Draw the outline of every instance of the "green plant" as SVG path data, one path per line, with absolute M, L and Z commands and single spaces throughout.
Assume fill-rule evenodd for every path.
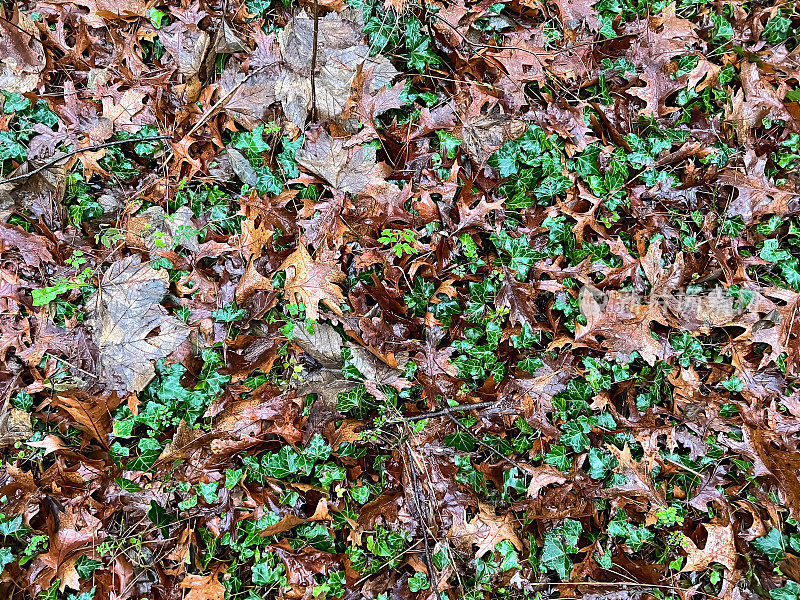
M 155 378 L 142 393 L 139 412 L 134 417 L 126 405 L 116 410 L 112 433 L 116 439 L 112 444 L 112 449 L 118 457 L 129 457 L 132 450 L 121 441 L 137 437 L 138 456 L 128 464 L 128 470 L 143 471 L 151 467 L 164 449 L 157 437 L 170 427 L 178 427 L 182 422 L 190 428 L 195 427 L 212 400 L 220 394 L 225 384 L 230 381 L 230 376 L 220 374 L 221 359 L 218 353 L 211 349 L 205 349 L 202 354 L 203 364 L 198 381 L 191 390 L 181 384 L 186 372 L 186 368 L 179 364 L 168 365 L 163 359 L 157 362 Z M 140 425 L 145 427 L 146 436 L 136 436 L 133 431 Z
M 578 551 L 578 541 L 583 529 L 579 520 L 567 519 L 559 526 L 545 533 L 540 562 L 543 567 L 555 571 L 561 579 L 566 579 L 573 565 L 570 555 Z
M 33 306 L 43 306 L 52 302 L 59 296 L 73 290 L 85 289 L 91 287 L 92 268 L 88 267 L 80 268 L 88 262 L 83 252 L 77 249 L 72 252 L 71 257 L 64 262 L 75 269 L 75 273 L 70 277 L 61 277 L 56 280 L 54 285 L 43 288 L 32 289 Z
M 408 583 L 410 591 L 415 592 L 426 590 L 430 588 L 430 583 L 427 577 L 424 573 L 419 572 L 415 572 L 414 576 L 409 579 Z
M 394 229 L 383 229 L 378 240 L 379 243 L 390 246 L 390 251 L 400 258 L 405 254 L 412 256 L 418 253 L 414 245 L 416 242 L 416 234 L 413 230 L 407 229 L 400 230 Z

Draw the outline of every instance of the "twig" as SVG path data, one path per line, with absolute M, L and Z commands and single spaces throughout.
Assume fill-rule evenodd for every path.
M 99 150 L 105 148 L 131 142 L 154 141 L 158 140 L 171 139 L 171 135 L 161 135 L 159 136 L 153 136 L 137 138 L 131 138 L 124 140 L 118 140 L 76 149 L 48 161 L 32 171 L 1 180 L 0 185 L 29 178 L 45 169 L 82 152 Z
M 235 95 L 238 90 L 252 77 L 264 71 L 267 67 L 266 65 L 249 72 L 239 83 L 238 83 L 209 108 L 184 136 L 184 138 L 190 136 L 206 122 L 217 109 Z
M 465 426 L 448 413 L 446 416 L 459 428 L 472 438 L 480 446 L 490 451 L 516 468 L 523 474 L 531 476 L 533 475 L 524 467 L 519 463 L 503 454 L 498 450 L 479 439 Z
M 84 370 L 61 358 L 57 356 L 53 355 L 49 353 L 45 353 L 45 355 L 50 357 L 62 363 L 67 366 L 95 379 L 100 379 L 97 375 Z
M 438 583 L 438 578 L 434 570 L 432 557 L 430 551 L 427 520 L 423 515 L 417 491 L 419 488 L 417 475 L 410 449 L 407 441 L 404 443 L 406 451 L 406 456 L 412 481 L 412 493 L 416 512 L 423 532 L 425 556 L 426 565 L 430 581 L 430 585 L 433 586 L 437 600 L 442 600 Z
M 316 81 L 315 75 L 317 59 L 318 45 L 318 33 L 319 25 L 318 4 L 318 0 L 314 0 L 313 7 L 313 17 L 314 21 L 313 26 L 313 42 L 311 62 L 311 76 L 310 80 L 311 86 L 311 118 L 312 122 L 317 122 Z
M 496 405 L 498 401 L 489 401 L 480 403 L 459 405 L 445 408 L 435 411 L 409 417 L 405 417 L 401 419 L 387 420 L 386 423 L 392 423 L 413 422 L 431 418 L 437 418 L 457 412 L 463 412 L 488 408 Z

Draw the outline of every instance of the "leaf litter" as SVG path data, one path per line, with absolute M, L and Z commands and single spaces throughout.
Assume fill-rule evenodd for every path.
M 800 13 L 792 3 L 583 1 L 531 2 L 198 1 L 34 0 L 0 6 L 0 571 L 0 596 L 34 600 L 300 598 L 407 599 L 694 598 L 797 600 L 800 596 L 800 391 L 797 384 L 800 331 L 800 103 Z

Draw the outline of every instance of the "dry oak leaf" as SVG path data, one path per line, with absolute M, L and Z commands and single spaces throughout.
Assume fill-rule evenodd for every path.
M 681 570 L 682 572 L 693 571 L 703 571 L 713 562 L 721 564 L 730 571 L 734 571 L 738 556 L 735 544 L 733 531 L 731 525 L 725 525 L 703 524 L 707 534 L 707 540 L 703 549 L 698 548 L 690 538 L 683 536 L 682 545 L 687 554 L 685 566 Z
M 757 64 L 744 60 L 740 68 L 740 74 L 742 86 L 732 98 L 731 106 L 726 108 L 725 120 L 735 123 L 735 130 L 740 141 L 744 142 L 753 137 L 753 129 L 759 127 L 766 116 L 774 120 L 783 120 L 792 125 L 794 120 L 783 103 L 787 89 L 786 83 L 782 82 L 776 91 L 762 75 Z
M 89 14 L 83 17 L 87 24 L 93 27 L 108 27 L 106 20 L 132 19 L 147 16 L 147 4 L 149 3 L 144 0 L 75 0 L 75 4 L 85 7 L 89 10 Z
M 103 118 L 108 120 L 112 125 L 114 131 L 126 131 L 132 133 L 138 131 L 142 125 L 142 118 L 140 114 L 145 108 L 145 101 L 146 93 L 136 89 L 130 89 L 120 94 L 118 89 L 102 88 L 98 87 L 98 94 L 102 95 L 102 111 Z
M 547 486 L 553 484 L 562 484 L 566 482 L 566 479 L 561 472 L 549 465 L 544 465 L 534 468 L 530 468 L 526 471 L 531 475 L 531 481 L 527 489 L 527 496 L 531 498 L 537 498 L 541 490 Z
M 55 261 L 51 253 L 55 248 L 51 241 L 43 236 L 27 232 L 18 225 L 7 225 L 0 222 L 0 252 L 6 252 L 11 249 L 15 249 L 19 251 L 25 263 L 35 268 L 39 268 L 42 262 L 49 263 L 54 263 Z
M 339 305 L 345 301 L 345 297 L 338 285 L 344 282 L 346 277 L 334 260 L 324 260 L 315 261 L 302 243 L 281 265 L 277 270 L 286 272 L 286 280 L 284 288 L 288 298 L 300 301 L 304 304 L 308 319 L 317 320 L 319 315 L 318 306 L 320 302 L 336 313 L 341 314 Z M 271 290 L 272 286 L 267 278 L 262 278 L 262 281 L 254 288 Z
M 224 600 L 225 594 L 225 589 L 223 585 L 217 577 L 219 570 L 215 570 L 210 575 L 187 574 L 180 584 L 181 588 L 187 589 L 188 593 L 184 596 L 184 600 Z
M 24 94 L 33 90 L 38 86 L 39 78 L 45 67 L 45 57 L 43 45 L 38 40 L 38 34 L 35 24 L 26 14 L 17 11 L 12 20 L 0 19 L 0 89 L 10 93 Z
M 49 550 L 46 554 L 40 554 L 34 561 L 30 573 L 36 573 L 35 585 L 43 589 L 48 588 L 54 578 L 58 577 L 60 581 L 59 588 L 62 592 L 67 585 L 75 589 L 79 588 L 75 562 L 83 553 L 105 537 L 103 526 L 101 521 L 82 508 L 69 506 L 59 514 L 58 528 L 54 523 L 48 528 Z
M 202 430 L 190 428 L 182 418 L 173 437 L 165 447 L 158 458 L 158 463 L 167 462 L 171 462 L 188 459 L 193 455 L 197 454 L 197 442 L 209 437 Z
M 152 361 L 168 356 L 188 337 L 189 329 L 182 321 L 168 315 L 166 309 L 159 304 L 168 290 L 169 280 L 166 271 L 153 269 L 148 263 L 142 264 L 139 256 L 133 255 L 112 264 L 103 276 L 99 288 L 87 303 L 91 316 L 89 320 L 95 343 L 99 346 L 98 373 L 111 389 L 123 393 L 140 392 L 156 374 Z
M 635 36 L 636 43 L 632 45 L 629 51 L 629 58 L 642 66 L 642 70 L 638 74 L 638 78 L 646 85 L 638 87 L 629 87 L 626 92 L 643 100 L 646 104 L 643 112 L 649 116 L 660 117 L 679 109 L 666 106 L 666 101 L 671 94 L 683 88 L 690 79 L 699 80 L 702 76 L 701 72 L 707 70 L 703 62 L 699 62 L 692 73 L 676 78 L 672 77 L 676 70 L 673 62 L 676 58 L 692 54 L 692 47 L 703 48 L 704 44 L 696 31 L 698 26 L 690 21 L 676 16 L 675 4 L 665 6 L 661 14 L 629 25 L 631 34 Z M 642 31 L 646 26 L 646 34 Z
M 646 519 L 646 525 L 654 524 L 657 519 L 656 514 L 659 509 L 666 508 L 667 504 L 662 493 L 657 489 L 652 479 L 650 472 L 652 465 L 645 464 L 646 461 L 638 462 L 632 458 L 630 447 L 626 444 L 622 452 L 614 446 L 609 444 L 608 448 L 619 463 L 614 472 L 622 475 L 625 479 L 625 483 L 614 486 L 605 491 L 608 497 L 615 497 L 620 495 L 647 498 L 650 505 Z
M 5 219 L 17 209 L 23 209 L 30 212 L 35 218 L 42 217 L 52 223 L 66 191 L 67 163 L 63 162 L 57 165 L 53 165 L 34 173 L 37 168 L 44 165 L 44 159 L 29 159 L 8 175 L 14 177 L 28 175 L 22 181 L 6 182 L 0 183 L 0 218 Z M 3 242 L 13 244 L 14 240 L 4 232 L 2 238 Z M 55 152 L 52 159 L 62 157 L 65 153 Z
M 736 196 L 729 204 L 726 212 L 729 217 L 740 215 L 746 224 L 750 224 L 762 215 L 775 214 L 782 217 L 800 212 L 800 194 L 798 194 L 796 185 L 775 185 L 766 174 L 768 156 L 758 156 L 753 149 L 747 149 L 744 158 L 744 173 L 731 169 L 725 169 L 718 177 L 717 182 L 722 185 L 732 187 L 736 192 Z
M 470 543 L 479 546 L 475 557 L 480 558 L 489 552 L 493 551 L 496 545 L 502 541 L 507 540 L 512 543 L 517 550 L 522 550 L 522 543 L 516 534 L 514 520 L 510 512 L 500 516 L 496 515 L 494 507 L 488 504 L 479 501 L 479 511 L 472 521 L 467 522 L 464 507 L 458 507 L 458 511 L 453 516 L 453 523 L 449 532 L 448 537 L 457 539 L 466 538 Z
M 280 521 L 267 527 L 259 532 L 259 536 L 264 537 L 280 534 L 301 524 L 308 522 L 329 521 L 331 518 L 329 507 L 326 499 L 321 497 L 313 515 L 307 518 L 297 516 L 290 513 L 283 516 Z

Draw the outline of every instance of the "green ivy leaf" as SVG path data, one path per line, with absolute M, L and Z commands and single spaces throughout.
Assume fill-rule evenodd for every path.
M 772 563 L 776 564 L 784 559 L 786 555 L 786 537 L 776 528 L 772 528 L 769 533 L 752 541 L 754 547 L 769 558 Z

